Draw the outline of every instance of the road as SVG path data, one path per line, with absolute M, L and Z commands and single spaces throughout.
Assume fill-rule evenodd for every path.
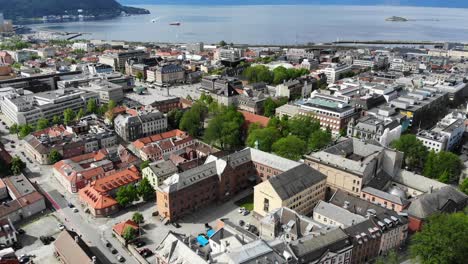
M 104 240 L 107 239 L 119 251 L 117 252 L 126 259 L 125 263 L 134 264 L 138 263 L 123 247 L 121 243 L 112 237 L 110 225 L 106 225 L 107 219 L 94 219 L 80 208 L 77 195 L 69 193 L 65 190 L 55 178 L 52 173 L 52 166 L 48 165 L 40 165 L 33 160 L 28 161 L 26 156 L 23 155 L 24 149 L 23 142 L 15 135 L 8 134 L 8 132 L 4 125 L 0 124 L 0 128 L 1 140 L 5 147 L 12 157 L 17 156 L 21 158 L 28 166 L 23 172 L 32 182 L 36 182 L 46 193 L 46 197 L 52 204 L 55 210 L 54 214 L 66 227 L 79 233 L 90 247 L 94 254 L 104 260 L 105 263 L 117 263 L 116 257 L 106 248 Z M 68 207 L 68 201 L 79 207 L 79 213 L 74 213 L 72 209 Z M 7 121 L 1 115 L 0 117 L 3 121 Z

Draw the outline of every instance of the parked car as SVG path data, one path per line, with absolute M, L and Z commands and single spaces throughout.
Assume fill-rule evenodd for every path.
M 74 206 L 70 201 L 68 204 L 69 209 L 70 208 L 74 208 Z
M 134 241 L 134 245 L 139 248 L 144 246 L 147 244 L 143 241 L 139 240 L 135 242 Z
M 175 222 L 173 222 L 172 225 L 177 228 L 180 228 L 181 226 L 179 223 Z
M 145 258 L 146 258 L 152 255 L 153 253 L 150 249 L 146 248 L 143 249 L 139 251 L 140 255 L 141 255 Z
M 60 230 L 64 230 L 65 228 L 66 227 L 62 224 L 58 224 L 59 231 Z
M 240 207 L 238 210 L 238 211 L 241 215 L 246 209 L 244 207 Z
M 251 212 L 249 210 L 245 209 L 242 213 L 243 216 L 245 216 L 249 214 Z
M 242 226 L 240 227 L 244 226 L 245 222 L 243 220 L 239 220 L 239 226 Z
M 246 223 L 244 227 L 244 229 L 249 230 L 250 226 L 250 223 Z
M 75 213 L 77 213 L 79 210 L 76 208 L 74 208 L 73 211 Z
M 116 258 L 119 262 L 125 262 L 125 258 L 123 256 L 119 255 L 117 255 Z
M 112 244 L 108 241 L 106 239 L 105 244 L 105 246 L 109 248 L 113 247 L 112 246 Z
M 118 252 L 115 248 L 111 247 L 110 248 L 110 252 L 113 254 L 117 254 Z
M 20 229 L 16 229 L 17 234 L 22 235 L 20 234 L 25 234 L 25 231 L 23 229 L 19 228 Z

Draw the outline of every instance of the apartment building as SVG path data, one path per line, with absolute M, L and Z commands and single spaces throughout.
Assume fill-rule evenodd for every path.
M 350 65 L 343 64 L 331 63 L 331 64 L 326 67 L 326 68 L 319 70 L 319 72 L 325 74 L 327 78 L 327 82 L 328 84 L 332 84 L 336 82 L 337 80 L 341 79 L 342 74 L 348 73 L 348 72 L 352 71 L 352 66 Z
M 180 65 L 176 64 L 164 64 L 164 65 L 152 67 L 146 70 L 147 82 L 153 82 L 160 85 L 167 84 L 181 83 L 185 82 L 185 71 Z
M 128 109 L 125 114 L 118 115 L 114 120 L 114 125 L 116 133 L 123 139 L 126 141 L 132 141 L 142 137 L 149 136 L 154 134 L 161 133 L 167 130 L 167 117 L 160 112 L 152 109 L 144 110 L 138 110 Z
M 363 187 L 378 175 L 386 175 L 393 176 L 400 170 L 403 158 L 403 153 L 383 147 L 377 144 L 375 145 L 371 142 L 363 141 L 356 138 L 350 138 L 340 142 L 333 146 L 321 151 L 305 156 L 305 163 L 327 176 L 327 185 L 333 190 L 340 189 L 360 197 Z
M 132 143 L 133 145 L 139 153 L 141 159 L 155 161 L 164 159 L 168 159 L 171 154 L 176 153 L 180 154 L 186 148 L 195 144 L 194 140 L 187 132 L 176 129 L 166 132 L 149 136 L 150 137 L 141 138 Z
M 466 114 L 458 113 L 454 112 L 447 115 L 442 120 L 437 123 L 437 125 L 430 130 L 422 130 L 418 131 L 417 135 L 417 139 L 421 141 L 428 149 L 436 152 L 453 150 L 455 148 L 460 144 L 464 133 L 466 129 L 466 125 L 465 122 L 466 118 Z
M 324 201 L 320 201 L 313 210 L 313 220 L 321 224 L 328 226 L 339 227 L 343 229 L 357 224 L 366 220 L 366 218 L 362 216 L 351 213 L 347 209 L 348 203 L 343 206 L 344 208 L 335 205 Z
M 106 104 L 111 100 L 119 104 L 124 98 L 124 94 L 123 87 L 119 85 L 103 79 L 94 80 L 84 85 L 79 86 L 79 89 L 91 92 L 97 93 L 99 97 L 99 101 Z
M 151 163 L 150 163 L 148 167 L 144 168 L 142 171 L 142 176 L 147 179 L 153 187 L 155 189 L 163 182 L 169 177 L 178 172 L 179 170 L 175 164 L 170 160 L 166 161 L 162 160 L 163 161 L 159 161 Z
M 37 93 L 29 95 L 21 95 L 15 92 L 13 92 L 3 97 L 0 103 L 0 107 L 6 118 L 7 118 L 12 122 L 20 125 L 25 124 L 30 124 L 34 125 L 38 119 L 43 118 L 50 120 L 52 120 L 54 116 L 62 117 L 64 111 L 69 108 L 76 112 L 80 109 L 86 108 L 86 105 L 89 100 L 94 100 L 99 101 L 98 94 L 93 92 L 85 91 L 77 89 L 62 89 L 52 91 Z
M 95 46 L 91 43 L 85 42 L 75 42 L 74 44 L 73 42 L 72 48 L 74 51 L 79 50 L 81 50 L 87 53 L 89 52 L 93 52 L 95 50 Z
M 125 68 L 125 63 L 130 59 L 143 60 L 141 59 L 149 58 L 150 54 L 142 50 L 127 50 L 129 51 L 125 51 L 116 53 L 112 53 L 104 54 L 99 57 L 99 62 L 103 64 L 106 64 L 112 66 L 114 70 L 119 71 L 124 70 Z
M 348 137 L 354 137 L 366 140 L 375 140 L 380 143 L 384 146 L 388 146 L 391 142 L 397 139 L 401 136 L 402 128 L 398 120 L 394 119 L 379 119 L 372 115 L 368 115 L 363 117 L 356 120 L 354 118 L 348 123 L 347 132 Z
M 262 217 L 274 210 L 283 207 L 288 207 L 300 214 L 309 215 L 317 203 L 321 200 L 325 199 L 326 180 L 326 176 L 305 164 L 303 164 L 270 178 L 254 187 L 254 213 Z

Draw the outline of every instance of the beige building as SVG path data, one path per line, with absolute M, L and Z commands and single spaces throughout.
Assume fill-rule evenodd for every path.
M 325 199 L 326 180 L 326 176 L 316 170 L 311 168 L 304 164 L 302 164 L 285 172 L 270 178 L 254 187 L 254 213 L 263 217 L 273 210 L 283 207 L 287 207 L 295 211 L 300 214 L 309 215 L 317 203 L 321 200 Z
M 154 82 L 157 84 L 165 84 L 180 83 L 185 81 L 185 70 L 180 66 L 176 64 L 167 64 L 160 66 L 152 67 L 146 71 L 147 81 L 150 82 Z
M 160 161 L 152 163 L 147 167 L 142 170 L 142 177 L 148 179 L 153 188 L 157 188 L 161 183 L 169 177 L 178 172 L 178 168 L 176 167 L 172 161 L 168 160 L 169 161 Z
M 349 138 L 333 146 L 321 151 L 306 156 L 305 163 L 327 176 L 327 185 L 333 190 L 340 189 L 359 197 L 363 186 L 380 177 L 392 177 L 397 174 L 401 167 L 403 158 L 403 153 L 383 147 L 373 141 L 366 142 L 356 138 Z

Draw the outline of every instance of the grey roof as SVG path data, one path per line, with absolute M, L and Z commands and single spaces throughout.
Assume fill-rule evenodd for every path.
M 408 214 L 417 218 L 424 219 L 435 213 L 440 212 L 444 212 L 449 213 L 457 211 L 463 209 L 467 205 L 468 201 L 468 196 L 454 188 L 450 186 L 445 186 L 431 193 L 427 193 L 419 196 L 413 200 L 408 209 Z
M 150 164 L 149 167 L 154 174 L 157 175 L 165 175 L 175 173 L 178 171 L 177 165 L 176 167 L 173 162 L 169 160 L 167 161 L 161 161 L 155 162 Z
M 274 251 L 272 247 L 271 248 L 269 244 L 262 240 L 257 240 L 237 248 L 233 249 L 229 252 L 218 255 L 213 258 L 215 263 L 244 264 L 271 263 L 285 263 L 285 261 L 281 255 Z
M 347 234 L 341 229 L 337 228 L 328 232 L 323 235 L 317 237 L 313 236 L 310 236 L 293 241 L 290 245 L 291 248 L 297 258 L 302 260 L 303 263 L 309 263 L 322 257 L 327 251 L 336 252 L 351 246 L 351 242 Z
M 341 207 L 324 201 L 320 201 L 314 209 L 314 213 L 317 213 L 339 223 L 344 225 L 346 227 L 359 223 L 367 219 L 360 215 L 352 213 L 349 211 Z
M 192 239 L 183 235 L 177 234 L 171 231 L 170 231 L 161 243 L 157 246 L 155 250 L 155 254 L 167 263 L 182 263 L 201 264 L 205 264 L 207 263 L 204 258 L 203 258 L 191 249 L 188 244 L 183 243 L 185 238 Z
M 373 220 L 374 219 L 366 219 L 366 220 L 355 225 L 345 228 L 344 231 L 345 232 L 352 238 L 353 242 L 357 243 L 361 243 L 367 241 L 367 239 L 380 239 L 381 237 L 381 233 L 382 233 L 381 229 L 377 228 Z
M 178 72 L 182 72 L 185 70 L 182 67 L 176 64 L 168 64 L 158 67 L 158 70 L 161 71 L 162 74 Z
M 342 207 L 347 203 L 347 210 L 353 213 L 358 214 L 362 216 L 367 216 L 368 210 L 372 210 L 376 213 L 383 213 L 389 210 L 385 208 L 349 194 L 341 190 L 337 190 L 333 195 L 329 202 L 335 205 Z
M 420 191 L 425 193 L 430 191 L 430 189 L 438 189 L 447 186 L 447 185 L 438 181 L 422 176 L 406 170 L 400 170 L 392 179 L 392 181 L 403 185 Z
M 282 200 L 286 200 L 309 188 L 322 181 L 326 179 L 325 175 L 318 171 L 305 164 L 300 165 L 282 173 L 273 177 L 269 179 L 270 184 L 272 185 L 276 192 Z
M 166 192 L 175 192 L 182 189 L 186 188 L 194 184 L 203 180 L 211 177 L 218 176 L 217 165 L 218 161 L 213 161 L 194 168 L 190 170 L 170 176 L 170 177 L 163 182 L 165 183 L 159 187 Z
M 368 193 L 374 196 L 379 197 L 386 200 L 399 205 L 404 205 L 408 203 L 409 202 L 405 199 L 404 199 L 401 197 L 393 195 L 384 191 L 379 190 L 371 187 L 366 187 L 362 189 L 362 192 Z

